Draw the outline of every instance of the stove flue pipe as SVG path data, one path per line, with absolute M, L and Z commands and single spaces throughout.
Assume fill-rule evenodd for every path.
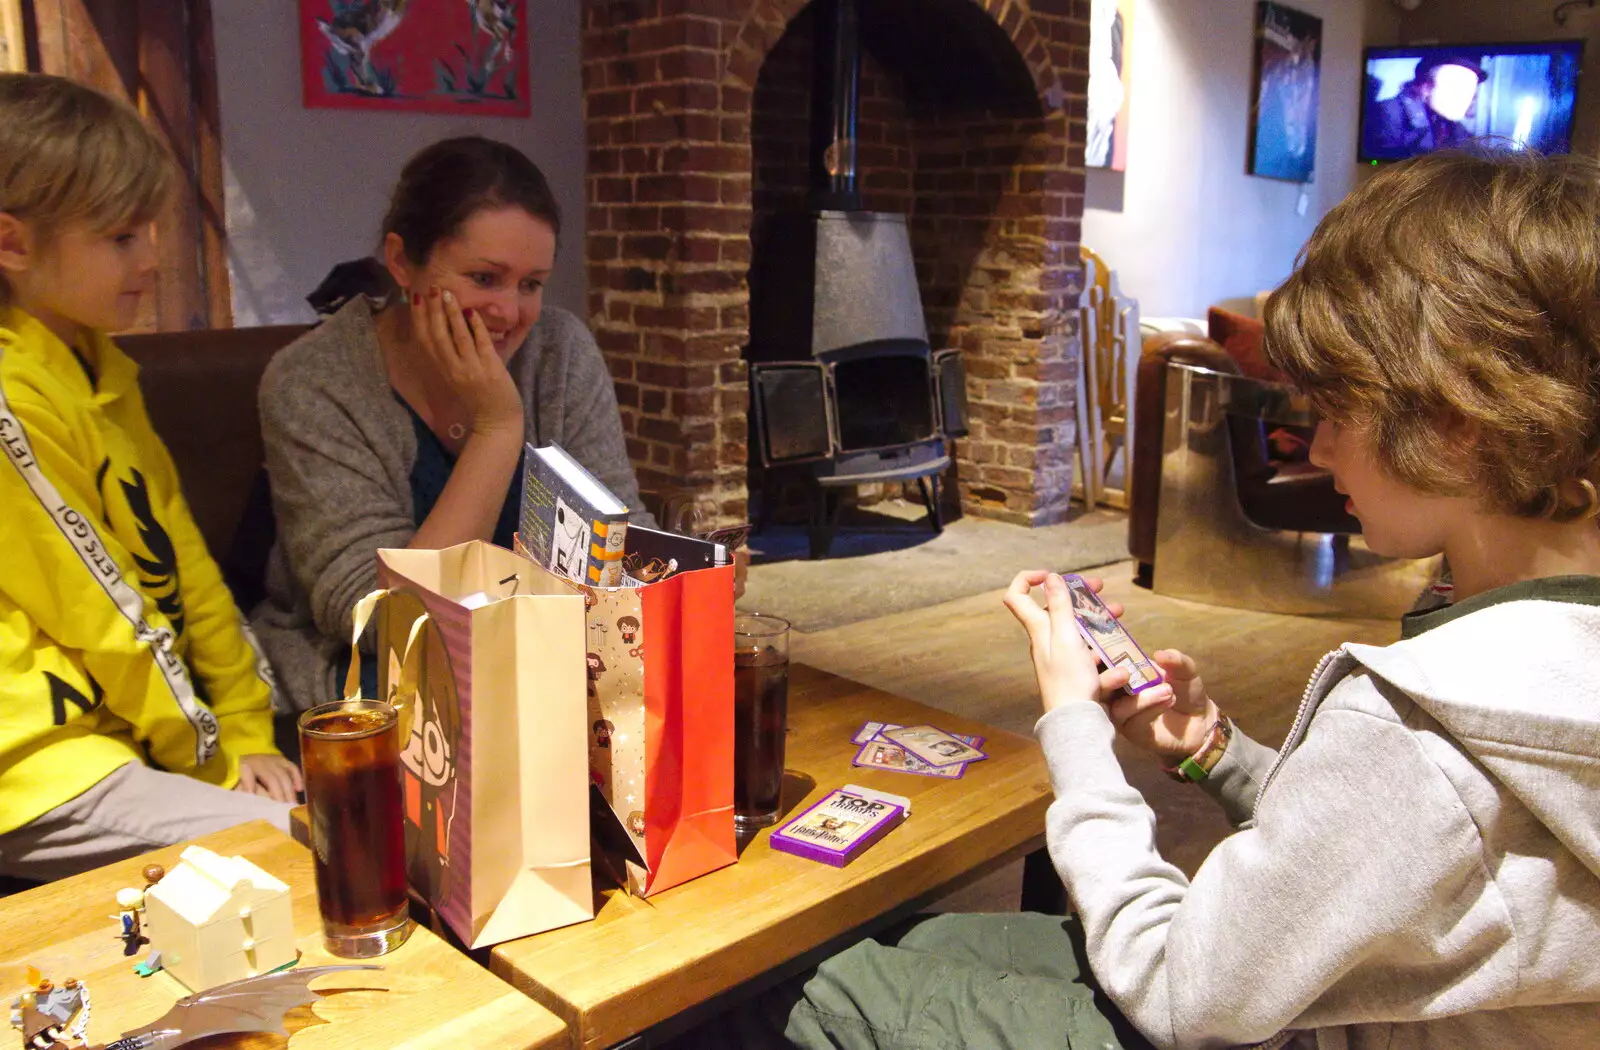
M 819 5 L 811 127 L 812 205 L 818 210 L 860 210 L 862 206 L 858 185 L 858 123 L 861 55 L 860 34 L 856 0 L 814 0 Z

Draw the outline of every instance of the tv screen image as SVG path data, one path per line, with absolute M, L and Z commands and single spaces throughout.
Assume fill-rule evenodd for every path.
M 1458 147 L 1476 140 L 1503 147 L 1553 153 L 1568 153 L 1583 46 L 1581 40 L 1537 43 L 1368 48 L 1365 57 L 1365 93 L 1362 106 L 1360 156 L 1363 161 L 1397 160 L 1443 148 Z

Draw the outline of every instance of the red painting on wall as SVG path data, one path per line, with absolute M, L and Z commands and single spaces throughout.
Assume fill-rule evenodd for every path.
M 303 94 L 305 106 L 466 115 L 521 117 L 529 116 L 526 0 L 299 0 Z

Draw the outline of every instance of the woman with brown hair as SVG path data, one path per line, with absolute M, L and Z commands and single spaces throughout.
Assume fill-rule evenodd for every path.
M 268 596 L 253 620 L 288 700 L 298 710 L 334 697 L 355 601 L 376 586 L 377 548 L 438 549 L 475 539 L 510 547 L 516 527 L 523 443 L 561 445 L 634 511 L 633 520 L 650 525 L 625 448 L 611 377 L 591 335 L 579 318 L 542 302 L 544 286 L 556 262 L 560 213 L 542 172 L 516 148 L 478 136 L 444 140 L 419 152 L 404 168 L 383 226 L 382 262 L 394 287 L 380 304 L 358 295 L 273 360 L 259 393 L 262 425 L 279 534 L 268 572 Z M 364 685 L 376 690 L 374 668 L 368 667 Z

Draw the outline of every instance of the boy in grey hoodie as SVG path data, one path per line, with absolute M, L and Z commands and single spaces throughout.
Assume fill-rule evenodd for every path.
M 1600 495 L 1600 165 L 1585 159 L 1443 152 L 1381 171 L 1327 216 L 1266 311 L 1268 353 L 1322 412 L 1311 459 L 1332 472 L 1374 551 L 1408 559 L 1446 554 L 1454 574 L 1454 605 L 1406 617 L 1401 641 L 1386 647 L 1346 644 L 1318 663 L 1287 739 L 1276 753 L 1234 729 L 1181 652 L 1154 653 L 1168 683 L 1133 697 L 1120 693 L 1126 673 L 1100 670 L 1078 635 L 1062 579 L 1046 572 L 1020 573 L 1005 601 L 1028 632 L 1045 711 L 1037 726 L 1057 797 L 1048 815 L 1048 845 L 1081 919 L 1088 965 L 1115 1007 L 1087 991 L 1065 921 L 1042 916 L 952 916 L 925 922 L 895 946 L 863 941 L 767 1002 L 796 1046 L 905 1047 L 1092 1046 L 1366 1048 L 1570 1048 L 1600 1046 Z M 1111 748 L 1118 732 L 1218 798 L 1237 826 L 1189 880 L 1155 851 L 1153 814 L 1125 779 Z

